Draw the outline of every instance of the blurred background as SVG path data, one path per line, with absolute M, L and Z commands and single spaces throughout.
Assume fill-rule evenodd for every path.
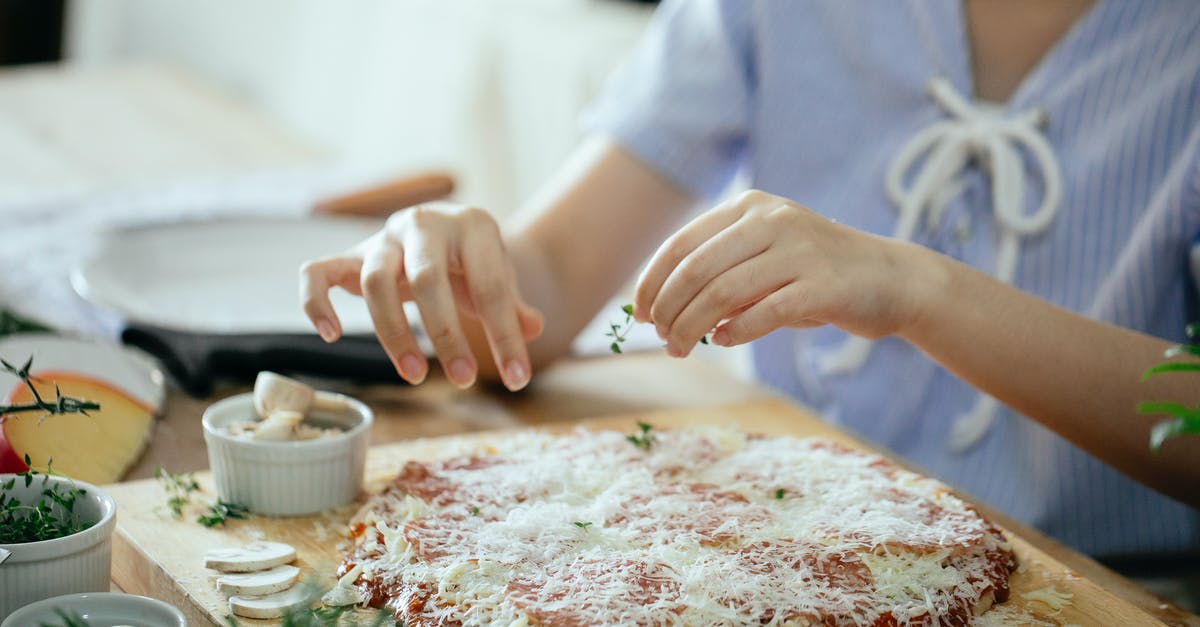
M 117 338 L 130 318 L 146 312 L 130 299 L 162 300 L 145 268 L 190 253 L 201 243 L 158 247 L 153 262 L 121 259 L 125 292 L 114 316 L 112 284 L 81 299 L 69 285 L 70 276 L 98 256 L 111 259 L 101 236 L 108 232 L 233 217 L 306 215 L 316 201 L 431 170 L 456 181 L 455 198 L 488 208 L 503 222 L 562 161 L 581 137 L 577 118 L 636 43 L 655 5 L 631 0 L 293 0 L 174 2 L 151 0 L 0 0 L 0 211 L 9 244 L 0 248 L 0 307 L 57 329 Z M 294 282 L 289 271 L 285 297 L 294 304 Z M 168 327 L 174 319 L 149 316 Z

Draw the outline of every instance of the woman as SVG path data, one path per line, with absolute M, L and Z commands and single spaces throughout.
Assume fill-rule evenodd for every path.
M 686 356 L 706 332 L 723 347 L 752 342 L 761 379 L 1008 513 L 1094 555 L 1194 553 L 1200 546 L 1200 511 L 1200 493 L 1200 439 L 1177 439 L 1155 456 L 1147 449 L 1151 420 L 1133 413 L 1138 400 L 1198 401 L 1195 381 L 1171 375 L 1139 384 L 1139 376 L 1197 315 L 1188 251 L 1200 228 L 1200 3 L 977 0 L 898 3 L 689 0 L 664 5 L 639 52 L 588 119 L 595 135 L 506 237 L 484 210 L 451 205 L 422 206 L 393 215 L 385 229 L 347 254 L 307 264 L 303 271 L 305 310 L 326 341 L 341 333 L 326 293 L 334 285 L 365 296 L 383 345 L 404 379 L 419 384 L 428 368 L 406 324 L 400 302 L 414 299 L 450 381 L 470 386 L 489 351 L 502 381 L 512 390 L 528 384 L 533 365 L 555 358 L 656 246 L 636 286 L 635 316 L 656 325 L 671 355 Z M 740 169 L 756 190 L 722 203 L 671 234 L 693 203 L 712 200 Z

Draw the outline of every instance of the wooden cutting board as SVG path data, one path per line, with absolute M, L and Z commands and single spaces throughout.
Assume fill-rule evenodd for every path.
M 245 521 L 233 521 L 224 528 L 206 529 L 193 522 L 194 516 L 175 521 L 165 509 L 166 494 L 154 479 L 105 487 L 118 503 L 118 521 L 113 550 L 113 580 L 125 591 L 164 599 L 183 610 L 192 626 L 223 625 L 228 612 L 225 598 L 215 590 L 215 573 L 203 568 L 203 555 L 211 548 L 242 545 L 259 538 L 280 541 L 296 546 L 303 572 L 329 586 L 340 557 L 341 530 L 359 505 L 354 505 L 315 516 L 291 518 L 254 517 Z M 1022 567 L 1012 577 L 1013 594 L 1007 605 L 1055 625 L 1164 625 L 1160 621 L 1067 568 L 1063 564 L 1006 529 Z M 863 450 L 869 448 L 791 405 L 776 399 L 725 407 L 679 410 L 587 420 L 583 426 L 633 431 L 639 419 L 662 429 L 696 424 L 728 424 L 746 431 L 777 435 L 824 436 Z M 469 445 L 497 437 L 499 431 L 409 441 L 372 448 L 367 464 L 368 486 L 377 486 L 391 477 L 407 459 L 434 459 Z M 1048 587 L 1071 596 L 1069 605 L 1056 612 L 1041 602 L 1022 595 Z M 207 497 L 213 496 L 209 473 L 196 473 Z M 277 622 L 241 619 L 242 625 L 273 625 Z M 575 428 L 573 423 L 558 430 Z

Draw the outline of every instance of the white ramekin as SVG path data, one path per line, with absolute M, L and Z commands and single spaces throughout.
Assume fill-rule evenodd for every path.
M 76 502 L 74 510 L 79 520 L 96 521 L 93 525 L 77 533 L 57 539 L 17 544 L 0 544 L 0 548 L 10 554 L 0 565 L 0 621 L 20 607 L 44 599 L 75 592 L 103 592 L 111 589 L 111 540 L 116 522 L 116 505 L 111 497 L 91 484 L 75 480 L 72 482 L 87 493 Z M 9 493 L 26 503 L 34 503 L 43 489 L 43 478 L 50 482 L 70 485 L 72 480 L 54 476 L 36 477 L 27 488 L 19 477 Z M 14 474 L 0 474 L 0 484 L 6 483 Z
M 202 421 L 210 466 L 219 498 L 245 507 L 257 514 L 288 516 L 309 514 L 344 505 L 354 500 L 362 489 L 365 461 L 374 414 L 364 403 L 346 396 L 322 393 L 327 397 L 341 400 L 345 411 L 312 410 L 309 417 L 336 425 L 344 431 L 332 437 L 292 442 L 259 441 L 230 435 L 227 428 L 231 423 L 255 419 L 252 393 L 244 393 L 216 402 L 205 411 Z
M 142 596 L 105 592 L 70 594 L 39 601 L 26 606 L 10 614 L 0 627 L 27 627 L 33 625 L 60 625 L 63 619 L 55 612 L 60 611 L 85 617 L 90 625 L 133 624 L 149 627 L 187 627 L 187 621 L 180 610 L 162 601 Z

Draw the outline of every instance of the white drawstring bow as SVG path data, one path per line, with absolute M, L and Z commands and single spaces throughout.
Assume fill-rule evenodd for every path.
M 1037 129 L 1046 123 L 1046 113 L 1038 108 L 1007 118 L 1000 107 L 984 103 L 969 103 L 945 78 L 935 77 L 928 83 L 928 94 L 951 116 L 926 127 L 905 143 L 890 163 L 885 180 L 888 198 L 900 211 L 894 238 L 911 242 L 923 213 L 931 226 L 941 222 L 948 199 L 946 190 L 962 191 L 956 177 L 973 159 L 992 183 L 992 211 L 1000 234 L 993 276 L 1008 284 L 1014 279 L 1021 237 L 1043 233 L 1053 220 L 1061 198 L 1061 172 L 1051 147 Z M 947 444 L 955 452 L 964 452 L 984 437 L 994 420 L 998 402 L 981 392 L 975 406 L 954 424 Z M 840 349 L 826 356 L 821 365 L 825 373 L 841 374 L 859 370 L 869 355 L 873 342 L 853 336 Z M 1025 174 L 1020 147 L 1029 151 L 1044 183 L 1040 208 L 1028 215 L 1022 211 L 1025 198 Z M 904 184 L 906 174 L 917 164 L 921 165 L 908 186 Z

